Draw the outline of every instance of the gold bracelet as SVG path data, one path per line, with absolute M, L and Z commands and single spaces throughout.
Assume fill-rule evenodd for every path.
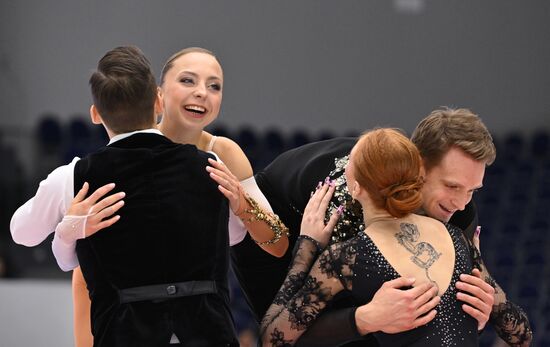
M 255 243 L 261 246 L 265 245 L 269 245 L 277 243 L 283 235 L 289 236 L 289 230 L 283 223 L 277 215 L 269 212 L 265 212 L 254 199 L 247 195 L 243 194 L 246 201 L 252 207 L 248 209 L 246 208 L 241 212 L 237 215 L 246 223 L 249 223 L 257 221 L 263 221 L 273 230 L 274 234 L 273 238 L 267 241 L 259 242 L 253 239 Z M 246 219 L 240 216 L 245 212 L 254 216 Z

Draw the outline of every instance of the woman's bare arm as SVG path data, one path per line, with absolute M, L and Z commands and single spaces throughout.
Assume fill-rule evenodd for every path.
M 73 307 L 73 324 L 75 344 L 76 347 L 93 347 L 93 336 L 91 332 L 91 325 L 90 310 L 91 304 L 85 280 L 79 266 L 73 270 L 72 283 Z

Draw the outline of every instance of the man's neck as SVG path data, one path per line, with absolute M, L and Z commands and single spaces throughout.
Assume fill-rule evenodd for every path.
M 110 144 L 111 144 L 118 141 L 138 133 L 154 133 L 162 135 L 162 134 L 158 129 L 154 128 L 149 128 L 151 129 L 146 129 L 138 130 L 130 132 L 118 134 L 111 137 L 109 143 Z
M 172 123 L 167 119 L 163 118 L 158 127 L 162 133 L 172 141 L 177 143 L 186 144 L 190 144 L 198 146 L 202 135 L 204 131 L 200 128 L 191 129 L 191 128 L 182 129 L 181 125 L 176 124 Z

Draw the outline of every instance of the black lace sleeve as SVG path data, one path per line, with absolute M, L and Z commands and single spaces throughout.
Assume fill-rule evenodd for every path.
M 485 281 L 491 285 L 495 290 L 494 296 L 495 300 L 489 320 L 499 337 L 511 346 L 517 346 L 526 347 L 530 346 L 532 339 L 532 332 L 527 314 L 516 304 L 508 300 L 504 291 L 491 276 L 488 271 L 477 248 L 471 245 L 473 252 L 474 265 L 480 270 Z
M 330 308 L 321 314 L 311 327 L 310 326 L 297 341 L 296 346 L 301 347 L 326 347 L 339 346 L 352 341 L 362 340 L 364 337 L 359 334 L 355 323 L 355 317 L 356 307 L 338 309 Z
M 350 273 L 342 273 L 338 270 L 350 271 L 350 264 L 342 265 L 335 265 L 342 259 L 349 261 L 354 261 L 354 257 L 342 256 L 345 251 L 345 243 L 332 246 L 321 254 L 315 263 L 311 266 L 317 253 L 318 247 L 312 240 L 300 237 L 297 244 L 297 251 L 287 276 L 268 311 L 262 320 L 260 332 L 263 346 L 292 346 L 296 341 L 326 307 L 335 294 L 346 288 L 345 283 L 350 285 L 352 276 Z
M 359 334 L 356 324 L 355 315 L 356 307 L 344 308 L 337 308 L 332 307 L 321 314 L 319 318 L 307 329 L 295 344 L 300 347 L 318 347 L 339 346 L 352 341 L 364 340 L 366 338 Z M 355 260 L 354 254 L 349 247 L 355 243 L 355 239 L 345 242 L 346 247 L 332 248 L 332 258 L 329 262 L 324 260 L 321 264 L 324 269 L 335 276 L 341 276 L 340 279 L 344 282 L 344 286 L 348 289 L 352 287 L 352 278 L 347 274 L 352 274 L 352 270 L 350 266 Z M 374 338 L 369 336 L 367 339 Z

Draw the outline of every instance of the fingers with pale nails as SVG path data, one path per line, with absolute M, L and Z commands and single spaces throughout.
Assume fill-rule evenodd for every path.
M 104 196 L 115 188 L 115 183 L 107 184 L 97 189 L 89 196 L 85 198 L 89 190 L 89 185 L 86 181 L 73 200 L 71 205 L 67 211 L 66 215 L 81 216 L 87 216 L 85 231 L 85 236 L 88 237 L 100 230 L 110 226 L 120 219 L 120 215 L 114 215 L 124 204 L 124 200 L 122 200 L 125 196 L 125 192 L 119 192 L 106 197 Z
M 331 199 L 335 190 L 334 182 L 327 178 L 324 183 L 320 182 L 305 208 L 302 219 L 300 234 L 309 236 L 318 241 L 323 248 L 328 244 L 330 237 L 339 217 L 342 214 L 343 208 L 336 209 L 332 214 L 328 222 L 325 225 L 325 215 Z
M 241 184 L 235 175 L 222 163 L 210 158 L 207 160 L 211 166 L 207 166 L 206 169 L 209 173 L 210 177 L 218 184 L 218 188 L 223 195 L 229 200 L 231 210 L 236 214 L 239 212 L 242 190 Z

